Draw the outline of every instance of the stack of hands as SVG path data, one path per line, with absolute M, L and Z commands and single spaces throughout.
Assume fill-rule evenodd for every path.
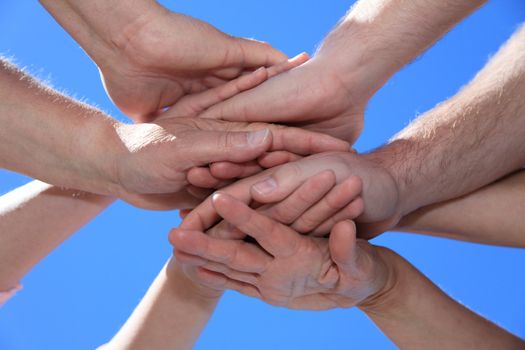
M 488 193 L 501 193 L 497 184 L 481 189 L 525 165 L 525 147 L 519 137 L 525 122 L 520 116 L 525 111 L 524 52 L 525 30 L 520 30 L 476 78 L 457 95 L 423 115 L 379 149 L 360 155 L 351 148 L 363 129 L 365 108 L 372 95 L 394 74 L 484 1 L 410 2 L 360 0 L 325 40 L 312 59 L 306 53 L 290 59 L 266 43 L 229 36 L 198 20 L 172 12 L 150 1 L 96 1 L 97 7 L 90 2 L 41 0 L 42 4 L 80 44 L 99 67 L 107 93 L 116 105 L 137 123 L 123 124 L 87 106 L 45 88 L 5 61 L 1 71 L 0 99 L 12 102 L 1 107 L 1 116 L 10 120 L 0 131 L 2 166 L 55 185 L 79 190 L 70 218 L 83 208 L 80 199 L 90 203 L 91 213 L 81 215 L 36 254 L 0 290 L 12 289 L 24 273 L 66 237 L 118 197 L 145 210 L 180 209 L 183 223 L 168 234 L 175 251 L 145 305 L 136 310 L 142 329 L 137 325 L 126 326 L 108 346 L 131 347 L 143 341 L 140 334 L 149 334 L 148 344 L 167 344 L 167 335 L 157 343 L 151 338 L 162 326 L 155 320 L 163 291 L 168 285 L 211 308 L 195 325 L 202 326 L 225 288 L 280 306 L 315 310 L 359 306 L 399 347 L 416 348 L 429 343 L 446 348 L 497 346 L 499 341 L 522 347 L 523 342 L 451 301 L 394 251 L 368 243 L 368 239 L 391 229 L 419 232 L 487 243 L 524 246 L 525 240 L 513 234 L 498 239 L 488 223 L 477 232 L 471 219 L 458 219 L 456 227 L 443 217 L 481 207 Z M 466 335 L 451 334 L 460 320 L 469 320 L 471 329 L 494 334 L 493 342 Z M 64 191 L 64 197 L 72 197 L 69 191 L 41 185 L 35 192 Z M 507 182 L 518 185 L 524 179 L 520 173 Z M 493 122 L 479 118 L 486 113 L 499 121 Z M 189 335 L 180 349 L 195 340 Z M 500 91 L 506 91 L 508 98 L 501 100 Z M 449 315 L 438 311 L 450 307 Z M 518 222 L 508 230 L 515 233 Z M 406 35 L 417 30 L 418 36 Z

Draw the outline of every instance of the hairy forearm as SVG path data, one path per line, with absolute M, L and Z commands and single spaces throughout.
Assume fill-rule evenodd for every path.
M 102 348 L 106 350 L 113 349 L 192 349 L 200 334 L 209 319 L 219 300 L 221 293 L 196 285 L 184 275 L 180 267 L 171 259 L 161 271 L 136 309 L 122 328 L 109 343 Z
M 382 292 L 364 303 L 360 307 L 383 332 L 401 349 L 523 349 L 525 345 L 524 341 L 476 314 L 449 297 L 418 271 L 408 262 L 392 251 L 383 251 L 388 255 L 387 259 L 396 271 L 394 276 Z
M 525 145 L 522 141 L 525 128 L 525 29 L 521 28 L 474 79 L 454 97 L 439 105 L 416 120 L 392 139 L 390 143 L 366 156 L 383 164 L 397 181 L 400 194 L 400 214 L 405 215 L 421 207 L 454 198 L 471 192 L 504 176 L 521 168 L 525 162 Z
M 116 152 L 119 146 L 118 135 L 115 129 L 117 122 L 100 111 L 85 104 L 80 103 L 45 86 L 7 62 L 0 60 L 0 140 L 0 166 L 52 184 L 102 194 L 118 193 L 118 189 L 115 171 Z
M 104 66 L 108 61 L 113 61 L 118 50 L 125 48 L 132 34 L 140 29 L 141 25 L 151 14 L 162 10 L 155 0 L 96 0 L 92 1 L 72 0 L 40 0 L 40 2 L 55 19 L 81 46 L 87 53 L 99 66 Z
M 330 65 L 337 67 L 338 74 L 343 80 L 348 79 L 352 87 L 351 91 L 364 89 L 363 93 L 369 97 L 378 89 L 396 72 L 414 59 L 443 35 L 452 27 L 483 4 L 487 0 L 447 0 L 443 1 L 421 0 L 361 0 L 356 3 L 333 31 L 328 35 L 317 54 L 320 58 L 326 56 L 330 61 Z M 358 86 L 352 85 L 356 82 L 363 82 Z
M 0 291 L 7 290 L 16 286 L 24 275 L 35 265 L 66 239 L 92 219 L 113 202 L 113 198 L 78 191 L 58 188 L 38 181 L 34 181 L 0 197 Z
M 412 232 L 446 237 L 450 238 L 494 245 L 501 245 L 519 247 L 525 247 L 525 235 L 523 235 L 523 227 L 525 227 L 525 218 L 523 214 L 525 210 L 525 170 L 520 170 L 519 172 L 504 178 L 483 188 L 459 198 L 422 208 L 404 217 L 395 229 L 399 231 Z

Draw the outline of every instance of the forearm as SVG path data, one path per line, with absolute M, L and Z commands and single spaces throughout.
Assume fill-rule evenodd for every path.
M 348 80 L 352 92 L 363 89 L 367 99 L 378 89 L 396 72 L 414 59 L 460 21 L 483 4 L 487 0 L 449 0 L 443 1 L 421 0 L 361 0 L 355 4 L 334 30 L 326 38 L 316 56 L 325 57 L 329 60 L 331 66 L 337 67 L 338 76 L 344 80 Z M 360 86 L 354 86 L 354 82 L 361 82 Z
M 8 290 L 16 286 L 24 275 L 35 265 L 65 240 L 102 211 L 113 202 L 112 198 L 92 194 L 74 190 L 61 189 L 38 181 L 34 181 L 0 197 L 0 291 Z
M 522 27 L 474 79 L 455 96 L 426 113 L 393 138 L 389 144 L 366 156 L 380 163 L 389 170 L 398 184 L 400 199 L 399 209 L 402 216 L 424 206 L 455 198 L 473 191 L 521 168 L 525 162 L 525 145 L 522 141 L 525 127 L 525 31 Z
M 129 0 L 125 1 L 113 0 L 105 0 L 86 1 L 78 0 L 40 0 L 40 2 L 55 19 L 80 45 L 99 66 L 103 66 L 114 59 L 118 50 L 125 48 L 133 34 L 140 29 L 142 23 L 154 12 L 162 11 L 162 7 L 153 0 Z
M 123 327 L 103 349 L 192 349 L 215 308 L 221 293 L 209 290 L 204 287 L 198 286 L 188 279 L 172 259 L 161 271 L 138 306 Z
M 450 298 L 411 265 L 394 252 L 385 250 L 382 254 L 388 254 L 386 258 L 392 265 L 396 272 L 383 291 L 364 303 L 360 307 L 383 332 L 401 349 L 523 349 L 525 345 L 524 341 L 476 314 Z
M 115 153 L 120 145 L 115 127 L 118 123 L 100 111 L 85 104 L 80 103 L 45 86 L 7 62 L 0 60 L 0 141 L 0 166 L 52 184 L 103 194 L 118 193 L 114 168 L 117 157 Z
M 521 170 L 516 173 L 462 197 L 422 208 L 404 217 L 395 229 L 400 231 L 420 233 L 446 237 L 463 240 L 494 245 L 502 245 L 518 247 L 525 247 L 525 238 L 523 231 L 525 220 L 523 213 L 525 209 L 525 171 Z

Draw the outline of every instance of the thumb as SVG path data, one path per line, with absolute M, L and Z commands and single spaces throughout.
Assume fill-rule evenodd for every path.
M 198 166 L 207 165 L 211 163 L 226 161 L 237 163 L 242 163 L 256 159 L 267 151 L 272 145 L 272 134 L 269 129 L 258 130 L 246 132 L 230 131 L 203 131 L 203 135 L 196 140 L 189 140 L 191 143 L 190 150 L 187 155 L 190 163 L 194 166 Z
M 356 242 L 356 227 L 353 221 L 346 220 L 339 222 L 333 226 L 329 240 L 329 248 L 332 259 L 341 270 L 348 270 L 354 266 L 357 257 Z
M 263 66 L 268 67 L 287 61 L 288 57 L 283 53 L 267 43 L 251 39 L 241 38 L 234 38 L 241 54 L 238 57 L 242 60 L 237 63 L 241 63 L 246 67 L 259 67 Z

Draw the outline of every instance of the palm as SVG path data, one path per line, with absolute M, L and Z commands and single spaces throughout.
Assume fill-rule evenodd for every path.
M 322 291 L 328 290 L 334 287 L 338 280 L 338 274 L 336 269 L 330 258 L 330 254 L 327 242 L 327 239 L 321 238 L 305 237 L 298 248 L 296 253 L 290 256 L 282 257 L 276 257 L 260 275 L 257 286 L 261 294 L 262 299 L 272 304 L 283 306 L 290 306 L 299 302 L 298 298 L 305 295 L 316 294 Z M 292 276 L 288 271 L 293 271 Z

